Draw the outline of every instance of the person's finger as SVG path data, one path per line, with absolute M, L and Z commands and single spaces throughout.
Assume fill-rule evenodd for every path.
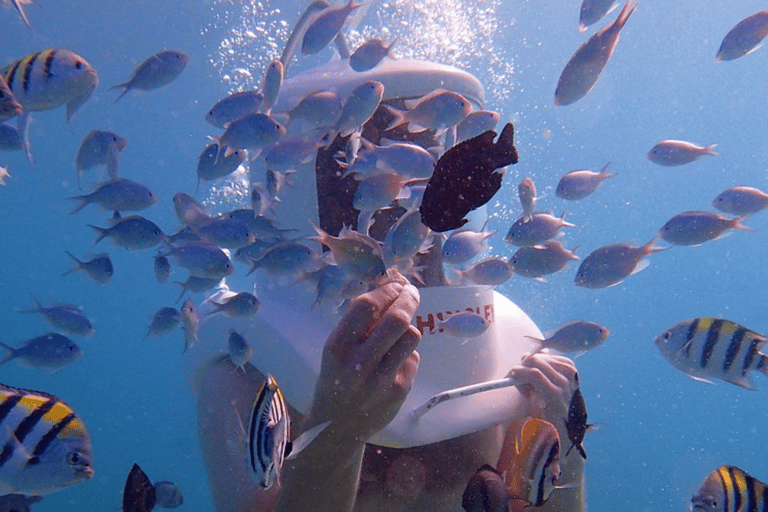
M 399 282 L 390 282 L 372 291 L 361 295 L 353 300 L 349 309 L 336 326 L 329 337 L 326 347 L 339 359 L 347 357 L 355 348 L 361 344 L 375 323 L 394 302 L 403 290 L 403 284 Z
M 414 327 L 410 326 L 406 331 L 383 357 L 378 369 L 377 374 L 386 380 L 390 380 L 394 379 L 404 362 L 416 348 L 421 338 L 420 332 Z
M 525 359 L 520 364 L 524 366 L 540 366 L 545 374 L 554 385 L 561 388 L 561 392 L 565 400 L 569 401 L 574 391 L 579 388 L 578 381 L 577 370 L 572 360 L 566 357 L 552 354 L 540 353 Z
M 362 343 L 358 351 L 356 362 L 371 369 L 378 367 L 385 354 L 390 351 L 393 346 L 405 332 L 411 328 L 411 320 L 419 304 L 419 297 L 418 290 L 412 285 L 403 286 L 401 293 L 384 313 L 380 320 Z

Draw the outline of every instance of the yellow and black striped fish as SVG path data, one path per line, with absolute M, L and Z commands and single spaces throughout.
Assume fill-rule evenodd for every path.
M 42 495 L 52 493 L 77 483 L 91 478 L 93 474 L 91 442 L 84 424 L 69 406 L 51 394 L 7 386 L 0 383 L 0 491 L 0 495 L 15 493 L 27 495 Z
M 655 343 L 671 364 L 695 379 L 707 382 L 709 378 L 718 378 L 751 390 L 757 389 L 749 373 L 754 369 L 768 376 L 768 356 L 758 351 L 768 340 L 765 336 L 728 320 L 716 318 L 694 318 L 679 323 L 655 338 Z
M 16 99 L 14 95 L 2 76 L 0 76 L 0 121 L 3 121 L 18 115 L 22 113 L 22 106 Z
M 71 118 L 75 111 L 84 104 L 98 84 L 98 76 L 96 72 L 85 59 L 66 49 L 51 49 L 34 53 L 16 61 L 3 68 L 0 73 L 25 111 L 39 111 L 52 109 L 67 104 L 67 119 Z
M 692 507 L 692 512 L 756 512 L 768 509 L 768 485 L 756 479 L 745 471 L 735 466 L 723 465 L 708 474 L 701 486 L 691 499 Z

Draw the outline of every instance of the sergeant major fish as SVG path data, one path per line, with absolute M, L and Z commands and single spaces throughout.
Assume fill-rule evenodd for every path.
M 570 59 L 561 73 L 555 93 L 555 105 L 570 105 L 583 97 L 592 89 L 612 55 L 618 43 L 620 32 L 637 6 L 632 0 L 628 0 L 618 17 L 614 22 L 607 25 L 598 31 L 577 50 Z
M 180 52 L 171 50 L 164 50 L 153 55 L 141 63 L 126 82 L 112 86 L 111 89 L 116 89 L 123 88 L 121 94 L 116 98 L 115 103 L 132 89 L 149 90 L 159 88 L 171 82 L 179 76 L 184 69 L 188 61 L 188 57 L 184 54 Z
M 727 33 L 722 42 L 717 53 L 715 60 L 719 62 L 727 60 L 732 60 L 749 54 L 756 50 L 760 47 L 763 40 L 768 34 L 768 10 L 762 10 L 742 20 Z
M 691 499 L 691 512 L 747 512 L 765 510 L 768 505 L 768 485 L 752 476 L 741 468 L 730 465 L 723 465 L 709 473 L 699 488 Z
M 18 348 L 12 347 L 0 341 L 0 345 L 8 351 L 8 355 L 0 360 L 1 365 L 13 359 L 21 361 L 26 367 L 44 369 L 50 372 L 55 372 L 82 356 L 82 350 L 74 341 L 60 334 L 51 332 L 28 340 Z
M 665 358 L 674 366 L 696 380 L 707 382 L 709 378 L 718 378 L 752 391 L 757 389 L 749 373 L 756 369 L 768 377 L 768 357 L 759 351 L 768 339 L 763 335 L 728 320 L 715 318 L 695 318 L 678 323 L 655 338 L 655 343 Z
M 0 467 L 0 494 L 47 495 L 92 478 L 94 471 L 90 437 L 83 422 L 68 405 L 53 395 L 44 392 L 12 387 L 0 384 L 0 406 L 4 412 L 0 425 L 0 440 L 6 454 Z

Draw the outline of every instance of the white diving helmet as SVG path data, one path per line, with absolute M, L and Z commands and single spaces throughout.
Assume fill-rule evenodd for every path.
M 396 418 L 385 428 L 370 439 L 370 443 L 391 447 L 408 447 L 424 445 L 464 435 L 505 422 L 519 415 L 521 396 L 517 389 L 509 386 L 473 394 L 441 403 L 424 412 L 423 406 L 436 395 L 447 390 L 502 379 L 534 344 L 526 336 L 541 337 L 541 332 L 526 314 L 505 297 L 485 286 L 442 286 L 420 288 L 421 304 L 414 317 L 414 325 L 424 334 L 417 350 L 421 357 L 419 369 L 412 389 Z M 300 286 L 280 286 L 257 270 L 255 288 L 253 276 L 229 276 L 227 285 L 236 292 L 253 290 L 262 303 L 259 313 L 248 319 L 235 319 L 220 313 L 204 316 L 199 329 L 200 342 L 185 354 L 187 368 L 195 371 L 215 356 L 226 353 L 229 330 L 234 329 L 245 337 L 253 350 L 251 362 L 260 372 L 274 375 L 290 404 L 305 414 L 310 407 L 320 369 L 324 343 L 341 316 L 322 308 L 312 308 L 314 297 Z M 374 68 L 362 73 L 351 70 L 346 60 L 336 60 L 284 80 L 275 112 L 288 111 L 306 94 L 322 89 L 335 90 L 342 98 L 364 81 L 374 80 L 384 84 L 384 100 L 420 97 L 439 87 L 460 93 L 480 108 L 484 101 L 483 87 L 475 77 L 456 68 L 424 61 L 387 58 Z M 293 179 L 295 186 L 289 189 L 275 209 L 279 227 L 297 229 L 296 236 L 313 235 L 312 224 L 318 225 L 318 213 L 315 164 L 313 160 L 298 169 Z M 449 314 L 467 310 L 475 311 L 490 320 L 490 327 L 479 337 L 466 340 L 451 337 L 436 325 Z M 471 215 L 469 225 L 480 229 L 486 214 L 482 207 Z M 216 301 L 231 291 L 220 290 L 209 299 Z M 200 308 L 202 314 L 213 309 L 205 302 Z M 417 418 L 413 413 L 421 407 L 424 414 Z

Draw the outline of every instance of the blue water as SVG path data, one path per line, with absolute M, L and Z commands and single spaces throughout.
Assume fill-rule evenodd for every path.
M 86 355 L 54 375 L 9 364 L 0 368 L 0 382 L 50 391 L 68 402 L 84 418 L 93 439 L 96 473 L 94 479 L 45 498 L 35 510 L 111 510 L 119 506 L 125 478 L 133 462 L 138 462 L 152 479 L 177 481 L 185 494 L 185 510 L 213 510 L 199 451 L 193 398 L 181 364 L 181 333 L 167 339 L 142 341 L 151 312 L 175 301 L 179 290 L 172 284 L 158 285 L 152 274 L 152 252 L 108 248 L 116 269 L 114 280 L 103 288 L 77 275 L 59 276 L 71 266 L 64 249 L 81 256 L 107 248 L 93 245 L 93 233 L 85 224 L 106 225 L 106 215 L 92 206 L 73 216 L 67 197 L 78 194 L 73 161 L 81 139 L 90 129 L 112 130 L 129 140 L 121 156 L 121 174 L 148 185 L 162 200 L 144 214 L 170 233 L 178 224 L 170 198 L 178 191 L 195 194 L 197 157 L 215 130 L 203 120 L 208 108 L 237 84 L 224 79 L 236 67 L 250 67 L 257 82 L 266 62 L 279 54 L 286 30 L 299 16 L 300 3 L 166 0 L 52 2 L 40 0 L 26 8 L 33 27 L 27 30 L 13 9 L 0 9 L 0 62 L 5 63 L 49 47 L 69 49 L 83 56 L 99 73 L 101 84 L 69 125 L 61 109 L 35 114 L 31 134 L 36 163 L 31 167 L 20 152 L 0 152 L 0 166 L 8 166 L 12 177 L 0 191 L 2 214 L 0 339 L 12 345 L 50 330 L 37 315 L 21 315 L 16 311 L 30 306 L 29 291 L 46 303 L 59 301 L 79 303 L 94 322 L 98 334 L 78 341 Z M 674 213 L 707 208 L 719 191 L 737 184 L 767 189 L 766 49 L 732 62 L 714 63 L 721 38 L 741 19 L 765 7 L 759 0 L 715 1 L 642 0 L 626 26 L 615 54 L 594 89 L 574 106 L 554 107 L 553 94 L 560 70 L 588 35 L 577 32 L 579 1 L 452 2 L 395 0 L 374 3 L 359 27 L 362 33 L 401 37 L 394 54 L 436 59 L 472 71 L 486 86 L 487 106 L 515 123 L 520 163 L 509 171 L 492 205 L 493 227 L 504 233 L 519 211 L 516 187 L 523 176 L 531 176 L 544 196 L 539 207 L 566 213 L 577 227 L 568 231 L 564 241 L 584 256 L 599 246 L 621 242 L 646 243 Z M 591 510 L 681 511 L 705 475 L 723 462 L 738 465 L 762 480 L 768 479 L 764 453 L 766 378 L 755 376 L 761 390 L 753 393 L 719 381 L 715 386 L 693 381 L 670 366 L 653 346 L 653 337 L 677 322 L 695 316 L 722 316 L 767 333 L 765 310 L 768 213 L 747 220 L 756 233 L 740 232 L 696 248 L 674 248 L 651 257 L 651 266 L 613 289 L 590 290 L 573 287 L 575 265 L 541 283 L 515 277 L 501 288 L 545 330 L 576 318 L 599 321 L 613 333 L 603 346 L 576 360 L 591 420 L 600 424 L 586 439 L 588 503 Z M 116 104 L 108 86 L 122 82 L 144 58 L 166 47 L 185 52 L 191 60 L 179 79 L 161 90 L 129 94 Z M 644 155 L 661 139 L 683 139 L 705 144 L 716 142 L 721 155 L 678 168 L 655 167 Z M 554 187 L 562 174 L 576 168 L 600 168 L 610 160 L 617 175 L 586 200 L 567 203 L 555 197 Z M 497 235 L 493 249 L 499 256 L 512 254 Z M 257 38 L 246 41 L 235 35 L 252 26 Z M 231 40 L 231 55 L 221 49 L 224 39 Z M 176 270 L 171 279 L 183 280 L 187 274 Z M 196 197 L 205 199 L 209 191 L 203 187 Z M 315 61 L 331 58 L 329 49 Z

